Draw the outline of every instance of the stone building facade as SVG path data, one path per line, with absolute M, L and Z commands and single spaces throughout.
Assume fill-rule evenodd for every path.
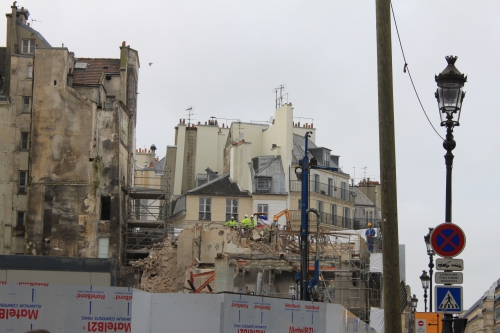
M 118 59 L 78 58 L 65 47 L 53 47 L 27 23 L 29 12 L 23 8 L 19 9 L 14 3 L 7 17 L 7 44 L 5 48 L 5 59 L 0 58 L 0 65 L 3 87 L 0 99 L 0 127 L 2 159 L 0 169 L 0 253 L 80 257 L 92 257 L 122 259 L 124 252 L 122 230 L 125 224 L 128 190 L 133 184 L 138 74 L 140 65 L 137 51 L 122 43 Z

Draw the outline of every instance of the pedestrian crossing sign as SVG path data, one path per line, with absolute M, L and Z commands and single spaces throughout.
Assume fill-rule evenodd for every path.
M 442 313 L 455 314 L 463 312 L 463 290 L 461 286 L 441 285 L 435 287 L 435 303 L 436 312 Z

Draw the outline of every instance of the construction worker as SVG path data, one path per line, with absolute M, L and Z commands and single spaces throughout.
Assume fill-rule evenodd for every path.
M 247 214 L 245 214 L 244 218 L 241 222 L 241 224 L 242 228 L 246 230 L 247 229 L 250 227 L 250 223 L 251 223 L 250 219 L 249 219 Z
M 373 252 L 373 244 L 376 233 L 374 229 L 373 230 L 372 225 L 369 221 L 368 226 L 368 228 L 365 233 L 366 238 L 367 240 L 368 248 L 370 252 Z
M 250 222 L 250 227 L 251 229 L 256 228 L 257 224 L 257 222 L 254 216 L 255 215 L 251 215 Z
M 225 223 L 225 226 L 229 226 L 229 227 L 233 228 L 237 227 L 238 223 L 234 220 L 234 216 L 231 216 L 230 220 Z

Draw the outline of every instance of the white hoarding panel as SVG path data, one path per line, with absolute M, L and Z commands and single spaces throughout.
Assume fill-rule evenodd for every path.
M 132 311 L 133 315 L 131 325 L 133 333 L 150 333 L 151 319 L 151 309 L 152 305 L 151 298 L 152 294 L 135 289 L 133 291 L 133 296 Z
M 131 332 L 131 314 L 132 292 L 129 288 L 58 285 L 44 283 L 22 282 L 13 283 L 0 282 L 0 332 L 23 333 L 32 329 L 46 329 L 52 333 L 81 332 Z
M 231 294 L 225 294 L 223 308 L 223 326 L 222 333 L 259 333 L 274 332 L 279 333 L 300 332 L 309 333 L 326 331 L 326 303 L 320 303 L 296 301 L 285 299 L 268 298 L 255 296 Z
M 151 300 L 152 304 L 151 313 L 151 333 L 203 333 L 220 333 L 220 326 L 221 304 L 224 298 L 223 294 L 175 294 L 152 294 Z

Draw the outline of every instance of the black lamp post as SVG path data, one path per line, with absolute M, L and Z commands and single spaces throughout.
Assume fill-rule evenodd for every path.
M 429 287 L 430 277 L 428 276 L 426 271 L 424 270 L 420 278 L 422 285 L 423 290 L 424 288 L 424 298 L 425 312 L 427 312 L 427 290 Z
M 434 266 L 433 257 L 435 253 L 430 242 L 430 236 L 434 228 L 429 228 L 429 232 L 428 233 L 424 238 L 427 250 L 427 253 L 429 257 L 429 265 L 428 263 L 429 271 L 429 283 L 429 312 L 432 312 L 433 302 L 433 270 Z
M 456 145 L 453 134 L 453 128 L 460 125 L 459 123 L 462 103 L 466 93 L 463 90 L 464 84 L 468 78 L 458 70 L 454 65 L 457 59 L 455 56 L 445 56 L 448 66 L 439 74 L 434 77 L 438 87 L 435 96 L 438 102 L 440 117 L 441 115 L 441 126 L 445 126 L 447 130 L 446 137 L 443 143 L 443 147 L 448 152 L 445 154 L 446 174 L 446 195 L 445 218 L 445 222 L 452 223 L 452 169 L 454 156 L 452 152 Z M 452 328 L 453 318 L 451 314 L 444 314 L 442 321 L 443 323 L 442 333 L 452 333 Z M 456 120 L 453 118 L 456 114 Z
M 413 294 L 413 296 L 411 299 L 411 307 L 412 305 L 411 314 L 411 325 L 410 323 L 411 331 L 414 333 L 415 333 L 415 314 L 418 302 L 418 300 L 415 294 Z

